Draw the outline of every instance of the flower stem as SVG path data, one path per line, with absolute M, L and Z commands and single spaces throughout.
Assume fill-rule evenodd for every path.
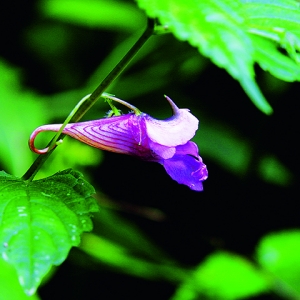
M 106 93 L 104 93 L 100 96 L 103 98 L 110 101 L 115 101 L 127 107 L 132 110 L 135 114 L 136 115 L 140 115 L 141 113 L 141 111 L 137 108 L 134 106 L 130 104 L 125 101 Z M 111 107 L 112 107 L 112 104 L 109 102 L 108 102 Z
M 82 117 L 96 102 L 100 98 L 102 94 L 109 86 L 124 70 L 135 55 L 149 38 L 153 35 L 155 26 L 155 20 L 148 18 L 148 23 L 146 28 L 142 35 L 121 60 L 114 68 L 104 79 L 100 84 L 88 98 L 84 97 L 80 102 L 78 108 L 78 104 L 67 119 L 71 119 L 64 122 L 64 126 L 69 122 L 78 122 Z M 49 146 L 50 150 L 45 154 L 39 155 L 34 162 L 23 176 L 21 179 L 31 181 L 53 151 L 58 140 L 62 140 L 65 136 L 62 134 L 58 134 L 50 141 Z M 75 113 L 72 115 L 73 111 Z

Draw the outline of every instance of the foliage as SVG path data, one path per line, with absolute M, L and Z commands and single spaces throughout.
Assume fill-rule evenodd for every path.
M 261 93 L 254 80 L 254 63 L 257 62 L 261 67 L 282 80 L 293 81 L 300 79 L 299 60 L 297 52 L 300 46 L 299 23 L 300 16 L 299 5 L 296 1 L 241 1 L 229 0 L 225 1 L 213 0 L 208 1 L 184 0 L 168 0 L 164 1 L 154 0 L 138 0 L 140 7 L 144 8 L 151 17 L 158 17 L 163 25 L 167 25 L 177 38 L 188 42 L 199 49 L 200 53 L 212 59 L 215 64 L 226 69 L 234 78 L 238 80 L 250 98 L 259 109 L 268 114 L 273 111 Z M 289 57 L 281 53 L 279 46 L 288 52 Z
M 28 296 L 33 294 L 43 278 L 48 272 L 52 265 L 57 265 L 64 261 L 71 247 L 79 245 L 82 232 L 91 230 L 93 226 L 88 213 L 97 211 L 97 205 L 90 195 L 94 193 L 94 189 L 83 179 L 80 173 L 70 170 L 66 170 L 47 178 L 31 182 L 27 182 L 2 171 L 0 175 L 0 204 L 0 212 L 1 218 L 0 234 L 1 252 L 3 259 L 15 267 L 19 280 Z
M 211 255 L 201 264 L 198 266 L 193 275 L 188 278 L 188 280 L 181 285 L 172 299 L 196 299 L 201 295 L 210 299 L 238 299 L 247 297 L 268 291 L 270 285 L 266 276 L 247 261 L 245 259 L 234 254 L 223 252 L 218 252 Z
M 299 269 L 300 261 L 299 253 L 300 247 L 300 232 L 297 228 L 297 230 L 284 231 L 277 233 L 270 234 L 264 237 L 258 245 L 257 250 L 257 259 L 264 269 L 269 272 L 275 278 L 280 278 L 280 283 L 274 280 L 274 286 L 278 293 L 289 293 L 291 297 L 298 298 L 300 291 L 299 285 L 300 275 Z
M 110 280 L 113 287 L 109 292 L 127 293 L 128 278 L 135 279 L 130 297 L 140 299 L 166 291 L 161 298 L 177 300 L 202 299 L 242 299 L 258 296 L 300 299 L 299 211 L 296 181 L 298 174 L 294 140 L 298 123 L 292 119 L 297 110 L 289 92 L 292 86 L 284 82 L 299 81 L 300 13 L 298 1 L 290 0 L 214 0 L 204 1 L 190 0 L 138 1 L 78 0 L 40 0 L 31 13 L 22 13 L 28 24 L 16 23 L 9 33 L 18 46 L 9 40 L 1 53 L 0 68 L 0 165 L 5 171 L 0 172 L 0 241 L 2 258 L 0 262 L 0 299 L 48 299 L 55 290 L 51 285 L 58 277 L 70 298 L 85 299 L 93 285 L 100 294 L 106 287 L 105 279 L 113 273 L 121 276 Z M 80 98 L 94 90 L 138 38 L 132 34 L 143 28 L 146 18 L 144 13 L 157 18 L 163 27 L 157 27 L 156 33 L 165 33 L 165 24 L 174 36 L 166 34 L 151 37 L 124 74 L 108 90 L 127 100 L 138 102 L 138 107 L 156 118 L 168 118 L 163 102 L 154 102 L 166 92 L 181 107 L 187 107 L 200 119 L 201 127 L 194 140 L 199 146 L 201 155 L 207 163 L 210 176 L 200 196 L 170 182 L 153 167 L 115 156 L 107 156 L 99 151 L 67 139 L 54 152 L 32 182 L 19 178 L 33 162 L 34 158 L 27 145 L 29 134 L 39 125 L 56 122 L 61 123 Z M 273 105 L 274 115 L 268 118 L 259 114 L 223 73 L 209 65 L 206 57 L 217 66 L 223 68 L 238 81 L 248 96 L 263 113 L 271 114 L 273 110 L 265 98 Z M 73 280 L 76 272 L 69 271 L 68 276 L 58 276 L 64 262 L 84 271 L 83 278 L 90 282 L 87 289 L 81 277 L 77 285 Z M 108 108 L 104 101 L 100 101 L 85 117 L 90 120 L 102 118 Z M 37 144 L 45 145 L 51 138 L 42 133 Z M 135 288 L 141 282 L 148 283 L 141 296 Z M 80 172 L 95 185 L 95 189 L 85 180 Z M 92 213 L 94 226 L 93 233 L 84 233 L 92 230 Z M 97 214 L 98 202 L 103 206 Z M 80 298 L 79 289 L 84 295 Z

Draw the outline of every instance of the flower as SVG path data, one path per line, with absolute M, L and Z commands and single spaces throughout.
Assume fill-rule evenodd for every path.
M 145 113 L 138 113 L 131 112 L 127 114 L 97 120 L 67 124 L 63 131 L 63 133 L 92 146 L 103 150 L 135 156 L 147 161 L 157 162 L 164 166 L 167 173 L 176 181 L 181 184 L 189 186 L 191 190 L 199 191 L 203 190 L 202 182 L 207 178 L 208 174 L 206 166 L 199 155 L 197 145 L 190 140 L 195 134 L 199 122 L 197 118 L 190 113 L 188 109 L 179 109 L 170 98 L 165 96 L 173 109 L 173 116 L 165 120 L 157 120 Z M 57 131 L 61 128 L 62 124 L 51 124 L 38 127 L 32 134 L 29 141 L 29 145 L 31 150 L 37 153 L 42 154 L 47 152 L 48 148 L 40 150 L 35 148 L 34 144 L 34 140 L 38 133 L 45 131 Z

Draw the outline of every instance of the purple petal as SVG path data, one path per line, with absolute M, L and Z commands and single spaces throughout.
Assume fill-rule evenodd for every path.
M 145 121 L 145 117 L 148 116 L 144 113 L 140 114 L 142 115 L 135 115 L 131 118 L 128 121 L 128 127 L 134 140 L 135 140 L 136 144 L 141 145 L 148 148 L 149 146 L 149 140 L 147 134 Z
M 164 167 L 166 171 L 170 176 L 174 180 L 181 184 L 184 184 L 188 186 L 193 190 L 198 191 L 202 191 L 203 189 L 202 181 L 203 181 L 207 178 L 208 174 L 206 166 L 202 161 L 201 157 L 196 152 L 196 156 L 194 150 L 198 147 L 193 142 L 189 142 L 185 145 L 176 147 L 176 149 L 179 148 L 175 155 L 172 158 L 164 160 L 160 162 Z M 189 150 L 193 150 L 190 154 Z
M 176 147 L 169 147 L 165 146 L 155 143 L 150 140 L 149 143 L 150 149 L 156 154 L 155 157 L 158 156 L 164 159 L 168 159 L 174 156 L 176 152 Z
M 125 115 L 92 121 L 82 122 L 72 124 L 68 124 L 63 131 L 63 133 L 67 134 L 81 141 L 90 145 L 101 149 L 115 152 L 120 153 L 132 154 L 136 153 L 136 146 L 135 142 L 132 138 L 131 133 L 128 129 L 127 122 L 128 124 L 128 119 L 134 116 L 129 114 Z
M 80 141 L 102 150 L 105 150 L 113 152 L 127 154 L 146 158 L 151 155 L 150 150 L 146 147 L 139 145 L 133 137 L 128 124 L 130 120 L 137 117 L 132 113 L 124 115 L 91 121 L 74 123 L 68 123 L 62 132 Z M 32 150 L 38 153 L 42 153 L 33 146 L 34 139 L 39 132 L 46 131 L 52 131 L 56 132 L 61 128 L 61 124 L 53 124 L 41 126 L 35 130 L 30 139 L 30 146 Z
M 193 156 L 197 158 L 202 161 L 201 157 L 199 155 L 198 145 L 193 142 L 189 141 L 184 145 L 180 145 L 176 147 L 176 154 L 179 155 L 188 155 Z
M 166 97 L 170 103 L 173 109 L 174 113 L 172 117 L 165 120 L 157 120 L 153 118 L 148 115 L 145 115 L 146 128 L 148 137 L 154 142 L 166 146 L 172 146 L 183 145 L 187 143 L 195 134 L 198 127 L 199 120 L 191 114 L 188 109 L 179 109 L 173 102 L 170 98 Z

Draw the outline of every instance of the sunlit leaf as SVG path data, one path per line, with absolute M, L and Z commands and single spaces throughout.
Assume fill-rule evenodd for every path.
M 298 64 L 293 60 L 292 60 L 287 56 L 278 51 L 275 43 L 257 36 L 258 37 L 252 37 L 252 40 L 255 45 L 256 53 L 256 58 L 262 69 L 268 71 L 276 77 L 289 82 L 290 81 L 300 80 L 300 69 Z
M 260 91 L 255 81 L 253 65 L 256 61 L 265 69 L 281 79 L 291 81 L 300 80 L 300 68 L 297 64 L 300 60 L 298 52 L 300 48 L 300 32 L 299 28 L 300 12 L 298 2 L 290 0 L 274 1 L 257 0 L 241 1 L 229 0 L 225 1 L 215 0 L 204 1 L 186 0 L 136 0 L 141 8 L 145 9 L 148 15 L 152 17 L 158 17 L 162 24 L 168 25 L 177 38 L 188 42 L 199 49 L 200 53 L 208 57 L 218 66 L 226 69 L 234 78 L 238 80 L 255 105 L 261 110 L 268 114 L 273 111 Z M 289 57 L 280 53 L 279 46 L 286 50 Z
M 300 62 L 297 52 L 300 48 L 300 34 L 299 27 L 300 23 L 299 18 L 300 13 L 299 10 L 299 2 L 295 0 L 242 0 L 243 4 L 241 8 L 242 13 L 245 18 L 245 23 L 248 29 L 248 31 L 255 34 L 272 40 L 276 42 L 289 53 L 289 54 L 295 61 Z
M 171 299 L 174 300 L 210 299 L 216 300 L 217 299 L 223 300 L 240 299 L 267 292 L 269 287 L 269 282 L 267 278 L 249 262 L 240 256 L 224 252 L 219 252 L 211 255 L 202 263 L 197 268 L 192 276 L 187 281 L 182 284 Z
M 287 230 L 281 232 L 269 234 L 262 239 L 258 245 L 257 250 L 257 259 L 263 268 L 269 272 L 274 276 L 274 289 L 281 293 L 289 296 L 289 299 L 300 299 L 300 284 L 299 286 L 300 278 L 300 230 Z
M 37 300 L 40 298 L 35 294 L 31 296 L 26 295 L 19 282 L 16 271 L 10 264 L 6 262 L 1 258 L 0 259 L 0 299 L 3 300 L 17 299 L 18 300 Z
M 2 257 L 16 269 L 19 280 L 28 296 L 34 293 L 44 276 L 50 269 L 52 265 L 57 265 L 63 262 L 72 246 L 78 246 L 82 232 L 92 230 L 92 223 L 90 217 L 91 212 L 97 211 L 98 207 L 95 201 L 91 196 L 94 192 L 94 188 L 85 181 L 80 173 L 70 169 L 58 173 L 48 178 L 31 182 L 27 182 L 1 171 L 0 176 L 0 243 Z

